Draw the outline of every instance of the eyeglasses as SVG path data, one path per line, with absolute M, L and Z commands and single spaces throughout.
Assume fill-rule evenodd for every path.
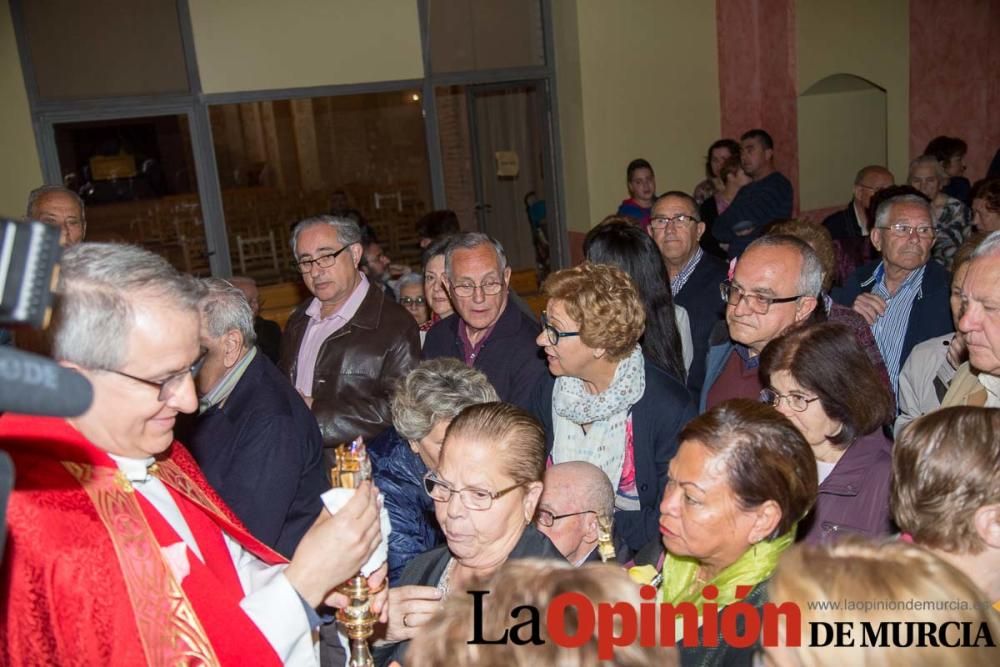
M 425 305 L 425 298 L 421 296 L 417 297 L 400 297 L 399 303 L 404 306 L 419 305 Z
M 459 297 L 466 298 L 471 297 L 475 293 L 476 289 L 481 289 L 484 295 L 491 296 L 499 294 L 504 286 L 504 282 L 488 281 L 478 285 L 471 283 L 452 284 L 452 289 L 455 295 Z
M 468 487 L 460 489 L 455 489 L 442 480 L 433 471 L 426 474 L 423 479 L 425 491 L 432 500 L 443 503 L 450 501 L 452 496 L 457 493 L 463 505 L 469 510 L 482 511 L 490 509 L 495 500 L 524 485 L 524 483 L 517 484 L 496 492 L 491 492 L 487 490 L 474 487 Z
M 352 244 L 348 244 L 335 252 L 317 257 L 312 259 L 297 260 L 296 265 L 301 274 L 306 274 L 310 273 L 314 264 L 321 268 L 329 268 L 334 265 L 338 256 L 343 252 L 349 248 Z
M 808 398 L 798 393 L 784 394 L 780 394 L 772 389 L 766 388 L 761 391 L 759 396 L 761 402 L 765 403 L 777 408 L 782 400 L 791 409 L 796 412 L 803 412 L 808 408 L 809 404 L 819 399 L 819 397 L 814 397 Z
M 549 527 L 553 526 L 554 522 L 566 518 L 586 514 L 597 514 L 597 512 L 593 510 L 588 510 L 558 515 L 554 515 L 550 512 L 546 510 L 538 510 L 536 513 L 536 520 L 538 524 L 545 527 Z
M 730 306 L 737 307 L 741 300 L 745 300 L 752 311 L 762 315 L 767 314 L 771 305 L 775 303 L 787 303 L 796 301 L 806 295 L 799 295 L 787 297 L 773 297 L 746 292 L 745 290 L 729 281 L 725 281 L 720 284 L 720 293 L 723 301 Z
M 666 216 L 656 216 L 650 218 L 650 227 L 657 230 L 661 230 L 671 226 L 678 227 L 700 222 L 700 220 L 695 217 L 683 214 L 680 214 L 672 217 Z
M 935 234 L 934 226 L 924 225 L 917 227 L 909 225 L 898 223 L 878 228 L 891 231 L 895 236 L 902 237 L 909 237 L 916 232 L 918 238 L 926 239 L 933 238 Z
M 571 337 L 580 335 L 580 331 L 566 332 L 562 332 L 555 328 L 547 319 L 547 312 L 543 310 L 541 317 L 541 323 L 547 339 L 550 345 L 557 346 L 561 338 Z
M 201 353 L 192 365 L 185 369 L 172 374 L 159 382 L 137 377 L 121 371 L 108 369 L 98 369 L 108 372 L 116 374 L 157 389 L 159 390 L 158 401 L 164 402 L 174 395 L 181 384 L 185 380 L 189 374 L 193 377 L 197 376 L 204 364 L 207 355 L 207 351 Z

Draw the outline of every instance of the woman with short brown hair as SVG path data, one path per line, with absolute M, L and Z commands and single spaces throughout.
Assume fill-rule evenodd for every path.
M 801 528 L 805 540 L 812 542 L 832 538 L 846 532 L 857 532 L 870 536 L 886 535 L 892 530 L 889 508 L 889 487 L 891 472 L 891 444 L 881 430 L 894 416 L 891 396 L 850 330 L 842 324 L 821 323 L 792 330 L 771 342 L 761 354 L 760 373 L 762 384 L 761 400 L 774 406 L 798 428 L 812 449 L 820 482 L 816 507 Z
M 532 398 L 532 411 L 545 426 L 548 450 L 553 463 L 584 460 L 602 469 L 616 491 L 615 533 L 634 551 L 656 536 L 658 492 L 666 481 L 667 464 L 676 450 L 676 433 L 696 412 L 685 385 L 644 356 L 638 342 L 644 331 L 645 311 L 636 287 L 628 275 L 611 265 L 585 263 L 553 274 L 543 284 L 543 292 L 548 298 L 547 309 L 542 315 L 543 330 L 535 342 L 545 351 L 551 376 L 539 383 Z

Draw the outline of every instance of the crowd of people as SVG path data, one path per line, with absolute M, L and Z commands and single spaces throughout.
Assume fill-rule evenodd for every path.
M 296 223 L 291 248 L 309 296 L 283 328 L 261 317 L 259 290 L 250 277 L 194 279 L 146 249 L 86 241 L 85 205 L 73 191 L 48 185 L 29 194 L 27 217 L 60 227 L 63 250 L 55 316 L 46 336 L 16 335 L 12 343 L 44 352 L 91 383 L 94 403 L 78 418 L 0 415 L 0 445 L 17 464 L 0 585 L 0 664 L 345 664 L 349 649 L 333 615 L 348 602 L 338 586 L 357 574 L 383 541 L 388 561 L 366 574 L 374 616 L 373 655 L 377 665 L 600 664 L 597 636 L 566 649 L 546 626 L 532 628 L 532 641 L 470 643 L 473 636 L 506 637 L 521 608 L 543 608 L 564 592 L 582 593 L 594 603 L 639 608 L 650 600 L 691 609 L 691 619 L 667 620 L 674 643 L 618 647 L 615 665 L 670 665 L 996 664 L 1000 632 L 1000 464 L 1000 176 L 973 183 L 964 178 L 964 141 L 939 136 L 911 163 L 905 187 L 881 164 L 859 169 L 848 206 L 821 221 L 793 219 L 793 185 L 775 166 L 772 136 L 757 128 L 708 148 L 704 180 L 692 190 L 657 193 L 653 166 L 637 158 L 625 170 L 629 199 L 586 235 L 583 264 L 550 273 L 540 286 L 546 307 L 537 314 L 511 289 L 512 268 L 501 244 L 483 233 L 462 231 L 454 212 L 434 211 L 419 222 L 420 268 L 394 266 L 359 214 L 341 208 Z M 855 648 L 726 639 L 754 631 L 745 614 L 727 631 L 715 615 L 730 606 L 760 610 L 768 601 L 797 604 L 803 623 L 907 622 L 974 624 L 972 644 L 882 648 L 876 659 Z M 364 441 L 372 473 L 339 510 L 324 508 L 337 446 Z M 968 603 L 898 615 L 863 612 L 864 605 L 917 599 Z M 814 606 L 817 601 L 859 601 L 854 611 Z M 800 632 L 786 623 L 776 633 L 784 640 Z M 492 592 L 486 608 L 470 591 Z

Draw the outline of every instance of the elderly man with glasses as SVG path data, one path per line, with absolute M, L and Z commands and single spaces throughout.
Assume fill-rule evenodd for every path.
M 701 394 L 700 408 L 702 412 L 728 399 L 739 398 L 757 399 L 762 388 L 758 375 L 760 354 L 768 344 L 794 325 L 822 315 L 822 310 L 814 315 L 822 287 L 823 271 L 817 254 L 804 242 L 792 236 L 772 235 L 755 240 L 740 257 L 729 279 L 720 285 L 721 299 L 726 305 L 726 320 L 713 331 L 706 363 L 706 375 Z
M 914 346 L 928 339 L 954 332 L 950 306 L 950 273 L 937 263 L 929 262 L 935 239 L 935 230 L 930 208 L 925 198 L 916 194 L 906 194 L 887 199 L 878 206 L 871 235 L 872 244 L 882 253 L 882 259 L 860 267 L 848 278 L 843 287 L 832 291 L 835 302 L 851 307 L 868 321 L 888 370 L 894 394 L 898 394 L 899 372 Z
M 455 312 L 431 328 L 426 337 L 423 349 L 424 359 L 454 357 L 483 372 L 497 391 L 501 400 L 523 407 L 530 405 L 531 392 L 547 368 L 534 341 L 540 331 L 538 323 L 514 304 L 510 294 L 510 270 L 502 245 L 483 233 L 466 233 L 454 238 L 445 251 L 445 287 L 455 308 Z
M 389 401 L 392 388 L 418 362 L 420 345 L 418 330 L 413 318 L 405 309 L 388 299 L 382 289 L 373 289 L 358 267 L 362 255 L 361 232 L 357 224 L 351 220 L 323 215 L 303 220 L 294 227 L 291 243 L 294 257 L 305 284 L 313 297 L 301 305 L 290 317 L 283 337 L 279 367 L 289 378 L 312 410 L 320 426 L 329 462 L 333 463 L 332 448 L 361 436 L 371 439 L 391 424 Z

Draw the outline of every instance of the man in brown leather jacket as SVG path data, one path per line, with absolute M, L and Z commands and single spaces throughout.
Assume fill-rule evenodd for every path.
M 373 289 L 358 267 L 362 254 L 360 229 L 354 221 L 328 216 L 318 216 L 300 221 L 293 230 L 292 249 L 306 286 L 314 297 L 299 306 L 289 319 L 282 341 L 279 367 L 290 379 L 311 409 L 320 426 L 329 459 L 332 447 L 360 436 L 370 439 L 390 425 L 389 397 L 394 384 L 419 361 L 420 347 L 418 330 L 414 320 L 401 306 L 387 299 L 381 289 Z

